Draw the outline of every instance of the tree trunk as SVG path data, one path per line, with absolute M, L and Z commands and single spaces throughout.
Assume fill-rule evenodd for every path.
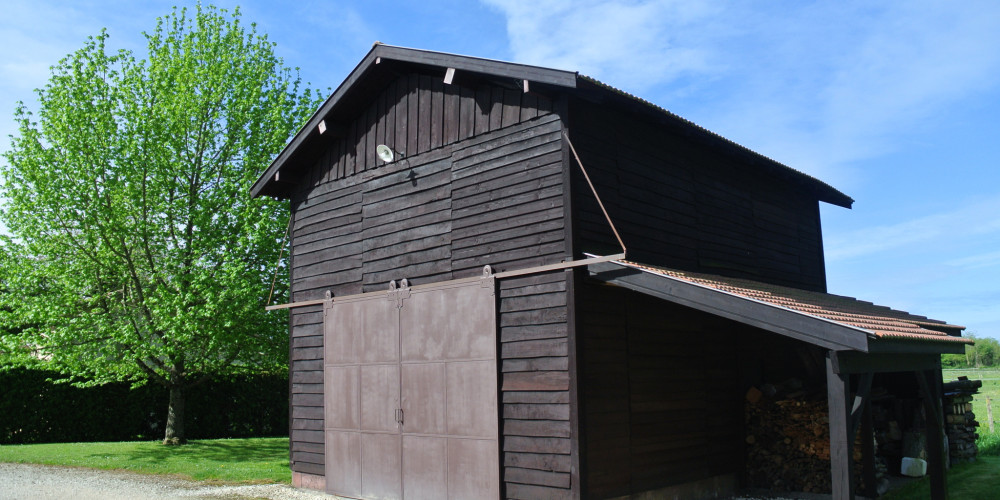
M 165 434 L 164 445 L 177 445 L 186 443 L 186 437 L 184 424 L 185 412 L 185 395 L 181 385 L 171 385 L 169 389 L 169 403 Z

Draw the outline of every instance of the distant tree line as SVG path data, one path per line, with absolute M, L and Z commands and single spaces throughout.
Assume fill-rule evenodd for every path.
M 942 356 L 942 365 L 946 368 L 971 368 L 994 367 L 1000 366 L 1000 343 L 997 339 L 986 337 L 978 337 L 973 334 L 968 334 L 967 337 L 974 340 L 975 344 L 966 346 L 964 354 L 946 354 Z

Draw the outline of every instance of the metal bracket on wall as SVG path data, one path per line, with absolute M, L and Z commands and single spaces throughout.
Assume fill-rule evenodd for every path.
M 408 280 L 403 278 L 398 286 L 395 280 L 389 281 L 389 291 L 387 294 L 387 298 L 396 302 L 396 308 L 402 308 L 404 300 L 410 297 L 410 290 Z
M 495 295 L 495 281 L 493 271 L 490 265 L 485 265 L 483 268 L 483 273 L 480 279 L 480 288 L 486 288 L 490 290 L 491 295 Z

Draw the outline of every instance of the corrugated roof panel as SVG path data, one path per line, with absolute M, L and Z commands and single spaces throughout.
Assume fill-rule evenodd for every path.
M 850 297 L 781 286 L 749 280 L 675 270 L 626 261 L 619 261 L 620 264 L 647 272 L 667 276 L 748 299 L 864 330 L 879 338 L 892 338 L 947 342 L 972 343 L 971 339 L 954 336 L 934 329 L 963 330 L 962 326 L 954 325 L 863 301 Z

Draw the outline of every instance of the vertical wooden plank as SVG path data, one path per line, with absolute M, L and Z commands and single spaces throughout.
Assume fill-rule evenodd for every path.
M 507 127 L 518 123 L 520 118 L 520 98 L 522 91 L 515 89 L 505 89 L 503 96 L 501 123 L 501 127 Z
M 459 112 L 460 108 L 459 99 L 459 88 L 455 85 L 447 85 L 444 87 L 445 95 L 443 118 L 444 121 L 443 144 L 450 144 L 458 141 L 459 131 Z
M 393 81 L 390 85 L 386 95 L 386 104 L 388 112 L 387 121 L 387 128 L 386 132 L 385 143 L 397 151 L 401 151 L 405 148 L 398 148 L 396 145 L 397 109 L 398 79 Z
M 948 498 L 947 490 L 946 463 L 945 455 L 948 451 L 943 447 L 944 435 L 943 415 L 941 403 L 941 375 L 939 370 L 915 371 L 920 385 L 924 403 L 926 440 L 928 459 L 928 473 L 930 477 L 930 500 L 944 500 Z
M 407 129 L 407 148 L 406 153 L 411 156 L 419 152 L 418 148 L 419 114 L 419 75 L 415 74 L 410 74 L 408 84 L 407 107 L 407 118 L 408 122 Z
M 349 154 L 347 169 L 347 175 L 355 175 L 359 170 L 358 165 L 359 159 L 363 154 L 364 148 L 362 143 L 363 139 L 363 134 L 361 131 L 361 121 L 364 117 L 363 113 L 351 123 Z
M 493 87 L 491 95 L 491 103 L 489 115 L 489 131 L 498 130 L 502 125 L 503 103 L 504 93 L 504 89 L 497 87 Z
M 394 108 L 395 112 L 395 121 L 394 130 L 395 134 L 394 143 L 394 147 L 405 156 L 408 152 L 407 145 L 407 132 L 408 118 L 407 113 L 408 107 L 407 103 L 408 87 L 408 78 L 404 76 L 396 79 L 396 95 Z
M 377 96 L 373 105 L 375 109 L 375 137 L 372 141 L 376 146 L 384 143 L 386 124 L 385 92 Z M 369 166 L 369 168 L 376 168 L 381 166 L 381 162 L 376 155 L 372 158 L 373 162 Z
M 537 115 L 542 115 L 547 114 L 552 112 L 552 102 L 550 99 L 540 96 L 537 100 Z
M 474 135 L 476 114 L 477 108 L 475 98 L 475 94 L 472 90 L 462 86 L 460 89 L 459 114 L 459 133 L 458 140 L 464 140 Z
M 328 182 L 337 179 L 337 169 L 339 161 L 339 141 L 331 141 L 328 146 L 329 160 L 327 166 L 327 171 L 326 178 Z
M 848 405 L 848 375 L 836 374 L 834 354 L 831 350 L 826 357 L 826 370 L 828 397 L 832 493 L 832 500 L 853 500 L 853 476 L 851 468 L 853 437 L 849 435 L 850 409 Z
M 537 107 L 538 103 L 538 97 L 534 94 L 526 93 L 522 95 L 521 100 L 520 121 L 524 121 L 532 119 L 536 117 L 538 113 Z
M 444 85 L 442 80 L 438 78 L 433 78 L 431 89 L 431 110 L 430 149 L 440 148 L 443 144 L 444 116 L 443 118 L 444 104 Z
M 420 75 L 419 79 L 418 98 L 418 117 L 417 152 L 422 153 L 430 150 L 431 140 L 431 128 L 432 124 L 431 120 L 432 106 L 431 90 L 432 84 L 431 77 L 424 75 Z
M 366 147 L 365 147 L 364 170 L 368 170 L 376 166 L 376 157 L 377 136 L 376 129 L 378 118 L 378 111 L 376 102 L 371 104 L 368 109 L 367 124 L 367 128 L 365 140 Z
M 341 138 L 336 141 L 336 155 L 335 159 L 336 163 L 334 167 L 335 171 L 334 179 L 340 179 L 344 177 L 345 156 L 344 151 L 345 138 Z
M 865 397 L 861 425 L 862 447 L 862 466 L 865 488 L 863 494 L 869 498 L 873 498 L 877 497 L 877 489 L 876 478 L 874 434 L 872 410 L 870 397 Z
M 322 154 L 322 158 L 320 168 L 320 183 L 324 183 L 330 181 L 330 168 L 329 168 L 332 163 L 332 148 L 329 144 Z
M 491 90 L 489 86 L 484 86 L 477 89 L 475 98 L 476 102 L 475 119 L 475 123 L 473 135 L 479 135 L 489 131 L 489 116 L 491 108 Z

